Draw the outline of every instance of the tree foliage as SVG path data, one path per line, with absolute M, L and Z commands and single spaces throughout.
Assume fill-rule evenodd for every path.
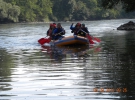
M 119 13 L 118 10 L 116 8 L 108 10 L 109 9 L 104 9 L 101 5 L 101 0 L 56 0 L 58 1 L 54 0 L 50 0 L 53 2 L 53 16 L 55 16 L 57 20 L 61 20 L 59 19 L 66 20 L 64 19 L 69 20 L 88 20 L 103 19 L 112 18 L 116 18 L 120 15 L 121 11 Z
M 135 3 L 135 0 L 102 0 L 102 6 L 107 9 L 109 8 L 109 9 L 114 7 L 118 4 L 121 3 L 122 5 L 122 7 L 125 11 L 130 12 L 135 10 L 135 5 L 134 7 Z
M 14 4 L 20 7 L 21 11 L 19 18 L 20 21 L 28 21 L 26 22 L 33 21 L 45 21 L 49 20 L 48 15 L 52 13 L 52 2 L 51 4 L 50 0 L 3 0 L 9 3 Z
M 11 22 L 18 22 L 18 17 L 20 13 L 20 7 L 15 5 L 10 4 L 12 3 L 7 3 L 2 0 L 0 0 L 0 21 L 2 22 L 6 21 Z
M 78 20 L 94 20 L 105 19 L 124 18 L 134 18 L 135 14 L 135 12 L 127 14 L 124 10 L 129 11 L 133 11 L 135 8 L 134 3 L 135 5 L 135 1 L 133 0 L 0 0 L 0 19 L 1 21 L 6 19 L 10 20 L 14 22 L 21 21 L 31 22 L 36 21 L 59 21 Z

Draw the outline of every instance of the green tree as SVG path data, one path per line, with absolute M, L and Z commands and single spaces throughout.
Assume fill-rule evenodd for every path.
M 86 20 L 89 15 L 89 11 L 85 4 L 81 1 L 77 1 L 79 2 L 76 2 L 76 6 L 74 11 L 73 14 L 73 19 L 80 20 Z
M 34 21 L 48 21 L 50 20 L 55 21 L 59 21 L 78 20 L 92 20 L 107 19 L 122 18 L 126 17 L 127 18 L 133 18 L 134 16 L 134 11 L 133 13 L 129 13 L 127 14 L 123 9 L 123 8 L 127 10 L 125 11 L 130 11 L 134 9 L 135 7 L 131 5 L 134 5 L 135 1 L 131 0 L 4 0 L 0 0 L 0 19 L 3 20 L 6 18 L 7 19 L 16 22 L 18 21 L 18 14 L 19 16 L 19 21 L 25 21 L 29 22 Z M 108 8 L 112 8 L 113 9 L 108 9 Z
M 42 21 L 48 21 L 49 19 L 49 15 L 52 14 L 52 4 L 50 0 L 38 0 L 36 4 L 37 5 L 38 5 L 36 9 L 35 8 L 35 12 L 37 16 L 37 20 Z
M 51 0 L 53 4 L 53 9 L 52 7 L 53 12 L 53 16 L 55 19 L 56 20 L 66 20 L 64 21 L 68 20 L 72 20 L 73 18 L 73 14 L 76 8 L 77 4 L 76 5 L 76 0 Z
M 83 0 L 84 4 L 86 5 L 89 12 L 88 20 L 89 19 L 96 19 L 97 13 L 96 14 L 97 10 L 99 10 L 98 7 L 99 9 L 98 5 L 98 1 L 96 0 Z
M 4 22 L 4 21 L 8 21 L 12 22 L 10 21 L 14 22 L 18 22 L 18 17 L 20 13 L 20 7 L 15 5 L 10 4 L 12 3 L 7 3 L 2 0 L 0 0 L 0 20 Z
M 102 4 L 101 0 L 98 0 L 97 2 L 97 6 L 96 4 L 97 8 L 96 6 L 94 10 L 93 8 L 94 16 L 92 16 L 92 19 L 95 19 L 93 18 L 98 19 L 113 19 L 119 17 L 122 9 L 121 6 L 121 5 L 116 6 L 112 9 L 105 9 L 100 5 Z
M 52 13 L 52 2 L 51 4 L 50 0 L 5 0 L 6 2 L 18 5 L 21 9 L 21 12 L 19 18 L 20 21 L 28 21 L 26 22 L 33 21 L 42 21 L 49 20 L 48 16 Z
M 127 12 L 134 11 L 135 9 L 135 5 L 134 7 L 135 3 L 135 0 L 101 0 L 102 2 L 102 6 L 107 9 L 110 8 L 108 9 L 115 7 L 117 4 L 122 3 L 122 8 Z

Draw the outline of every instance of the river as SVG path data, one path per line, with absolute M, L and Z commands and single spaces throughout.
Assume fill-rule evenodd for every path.
M 92 35 L 101 39 L 102 41 L 100 45 L 93 48 L 88 48 L 70 49 L 65 49 L 61 52 L 59 50 L 55 52 L 51 48 L 47 47 L 42 47 L 38 44 L 37 40 L 41 38 L 46 36 L 46 32 L 49 26 L 49 23 L 28 23 L 6 24 L 1 24 L 0 27 L 0 100 L 134 100 L 135 98 L 135 35 L 135 31 L 122 31 L 115 29 L 122 24 L 129 22 L 130 20 L 134 21 L 134 19 L 122 19 L 120 20 L 110 20 L 88 21 L 83 21 L 80 23 L 85 23 L 89 30 Z M 66 36 L 72 35 L 69 28 L 72 22 L 61 22 L 62 26 L 66 31 Z

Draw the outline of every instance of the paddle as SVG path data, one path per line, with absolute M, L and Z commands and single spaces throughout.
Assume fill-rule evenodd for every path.
M 90 44 L 94 44 L 93 40 L 92 42 L 92 37 L 88 34 L 86 34 L 87 37 L 90 43 Z
M 51 41 L 50 37 L 48 38 L 46 38 L 47 36 L 44 38 L 42 38 L 38 40 L 38 44 L 39 42 L 42 46 L 44 43 L 49 43 Z
M 78 31 L 81 31 L 87 34 L 86 35 L 86 36 L 89 41 L 90 44 L 94 44 L 93 40 L 92 42 L 92 37 L 87 33 L 81 29 Z
M 94 37 L 90 35 L 95 41 L 100 42 L 102 41 L 98 38 Z
M 92 45 L 93 44 L 95 43 L 91 40 L 93 39 L 98 42 L 100 42 L 102 41 L 98 38 L 94 37 L 91 35 L 82 30 L 79 31 L 81 31 L 85 33 L 86 33 L 87 37 Z
M 56 34 L 52 34 L 56 36 L 59 35 L 63 35 L 61 33 L 65 31 L 62 31 Z
M 55 36 L 60 35 L 61 35 L 62 38 L 59 38 L 60 39 L 64 38 L 63 37 L 62 35 L 64 35 L 66 33 L 62 34 L 60 34 L 65 31 L 62 31 L 58 33 L 53 33 L 52 36 L 53 40 L 56 40 L 58 39 L 58 37 Z M 53 41 L 53 42 L 54 42 L 55 41 Z M 57 38 L 57 39 L 56 39 L 56 38 Z

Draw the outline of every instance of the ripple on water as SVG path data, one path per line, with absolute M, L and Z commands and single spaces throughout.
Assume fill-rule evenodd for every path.
M 57 52 L 53 52 L 53 50 L 49 48 L 42 48 L 37 42 L 38 39 L 45 35 L 47 35 L 42 32 L 48 28 L 48 24 L 44 25 L 45 24 L 29 25 L 24 24 L 22 25 L 8 26 L 0 31 L 0 40 L 1 38 L 0 47 L 0 99 L 3 100 L 25 100 L 23 99 L 30 100 L 55 100 L 53 99 L 62 100 L 91 100 L 89 99 L 96 100 L 98 99 L 103 100 L 129 100 L 133 98 L 135 91 L 133 87 L 135 82 L 134 77 L 134 35 L 131 33 L 129 37 L 125 32 L 112 31 L 112 27 L 114 28 L 118 25 L 118 22 L 109 20 L 110 23 L 117 23 L 110 26 L 106 24 L 108 21 L 96 22 L 88 22 L 86 23 L 92 32 L 90 33 L 101 38 L 103 42 L 102 41 L 101 47 L 88 49 L 81 52 L 66 52 L 70 49 L 66 49 L 63 54 L 61 51 Z M 70 23 L 64 23 L 65 27 L 69 27 Z M 106 33 L 106 29 L 110 31 Z M 71 31 L 68 28 L 67 31 Z M 99 25 L 101 28 L 99 29 Z

